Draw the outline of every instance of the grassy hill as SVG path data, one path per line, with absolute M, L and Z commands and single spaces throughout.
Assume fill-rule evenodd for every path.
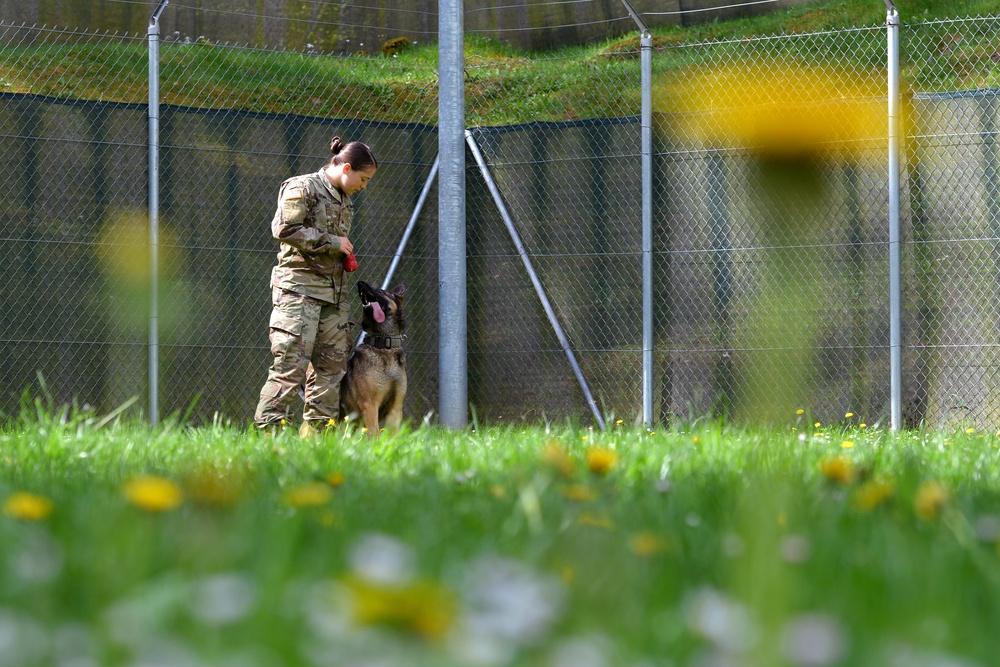
M 389 122 L 436 123 L 437 59 L 436 44 L 407 48 L 392 57 L 375 56 L 327 57 L 315 54 L 272 52 L 202 42 L 163 42 L 161 49 L 161 100 L 164 104 L 336 117 L 356 117 Z M 504 124 L 541 120 L 569 120 L 598 116 L 618 116 L 636 113 L 638 94 L 638 34 L 616 40 L 544 53 L 526 53 L 494 41 L 468 38 L 466 52 L 470 124 Z M 76 35 L 46 30 L 34 45 L 0 47 L 0 92 L 29 93 L 59 97 L 145 104 L 147 68 L 145 39 Z M 658 72 L 691 62 L 687 57 L 671 58 L 675 46 L 767 35 L 810 33 L 856 26 L 877 26 L 885 22 L 885 6 L 876 0 L 827 0 L 759 17 L 685 27 L 665 27 L 654 30 Z M 904 25 L 949 17 L 1000 14 L 1000 0 L 898 0 Z M 982 52 L 975 44 L 957 44 L 945 56 L 949 63 L 936 62 L 934 71 L 963 73 L 997 54 Z M 977 81 L 938 81 L 938 88 L 977 86 Z M 16 28 L 0 30 L 4 41 L 12 41 Z M 927 79 L 927 72 L 910 70 L 908 76 Z

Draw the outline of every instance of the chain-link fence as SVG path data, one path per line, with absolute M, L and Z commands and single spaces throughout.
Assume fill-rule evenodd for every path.
M 267 324 L 270 302 L 268 282 L 277 247 L 269 232 L 279 184 L 292 175 L 317 170 L 327 161 L 331 136 L 370 143 L 380 161 L 378 186 L 356 197 L 356 222 L 351 234 L 362 266 L 351 278 L 380 284 L 436 154 L 434 71 L 423 76 L 389 58 L 337 58 L 256 50 L 174 38 L 160 43 L 159 387 L 161 412 L 249 420 L 269 363 Z M 147 64 L 145 39 L 6 25 L 0 33 L 2 84 L 8 90 L 0 107 L 2 139 L 9 166 L 2 187 L 3 341 L 4 412 L 15 413 L 22 390 L 36 391 L 36 374 L 42 376 L 54 399 L 77 400 L 107 411 L 139 395 L 142 408 L 148 395 L 147 341 L 150 283 L 147 214 Z M 411 317 L 407 351 L 412 376 L 408 409 L 419 417 L 436 406 L 436 242 L 433 206 L 428 208 L 429 220 L 417 225 L 395 279 L 409 285 L 408 309 L 429 315 Z M 67 67 L 105 73 L 105 80 L 66 74 Z
M 691 45 L 653 44 L 655 395 L 657 420 L 722 413 L 740 421 L 793 419 L 798 407 L 824 422 L 853 417 L 872 423 L 889 413 L 889 354 L 885 27 Z M 160 43 L 160 403 L 163 414 L 191 412 L 193 419 L 249 419 L 268 365 L 268 278 L 276 247 L 267 229 L 281 180 L 321 167 L 332 135 L 372 144 L 381 165 L 374 185 L 358 197 L 353 238 L 362 266 L 352 278 L 381 283 L 436 157 L 436 76 L 432 64 L 407 60 L 264 51 L 174 36 Z M 525 267 L 528 258 L 601 411 L 608 417 L 636 421 L 642 413 L 642 273 L 639 49 L 635 38 L 588 58 L 523 57 L 467 60 L 466 117 L 526 252 L 521 256 L 473 159 L 467 161 L 469 396 L 480 417 L 493 420 L 590 418 L 590 410 Z M 147 394 L 147 332 L 150 282 L 147 243 L 147 64 L 144 38 L 0 24 L 0 137 L 9 165 L 0 181 L 0 260 L 4 277 L 0 364 L 5 382 L 0 411 L 15 413 L 22 390 L 37 393 L 38 375 L 56 400 L 89 403 L 105 411 Z M 902 26 L 906 136 L 903 180 L 903 411 L 906 424 L 1000 426 L 996 385 L 1000 232 L 996 85 L 1000 21 L 988 18 Z M 417 218 L 392 283 L 407 284 L 409 387 L 406 415 L 416 421 L 437 407 L 437 207 L 428 204 Z

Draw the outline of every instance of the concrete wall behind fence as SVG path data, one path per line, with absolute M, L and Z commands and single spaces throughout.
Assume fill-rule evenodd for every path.
M 347 54 L 362 51 L 377 55 L 386 40 L 401 36 L 418 43 L 437 42 L 437 0 L 387 0 L 377 3 L 301 2 L 294 0 L 200 0 L 196 7 L 169 5 L 161 18 L 161 35 L 177 32 L 192 38 L 203 36 L 212 41 L 296 50 L 315 48 L 328 53 Z M 495 37 L 524 49 L 547 50 L 560 46 L 594 42 L 635 32 L 635 25 L 619 0 L 603 0 L 598 2 L 554 3 L 541 0 L 504 2 L 502 9 L 487 0 L 465 1 L 465 26 L 467 33 Z M 0 0 L 0 18 L 9 22 L 145 34 L 149 17 L 158 1 L 121 3 L 104 0 Z M 737 7 L 729 0 L 631 0 L 638 12 L 658 12 L 645 17 L 649 25 L 680 25 L 766 13 L 816 0 L 791 0 Z

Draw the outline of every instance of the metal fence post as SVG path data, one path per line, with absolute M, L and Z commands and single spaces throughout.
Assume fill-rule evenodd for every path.
M 890 396 L 891 430 L 900 430 L 902 420 L 901 399 L 902 388 L 901 331 L 900 190 L 899 83 L 899 31 L 900 21 L 898 12 L 890 0 L 885 0 L 887 9 L 888 122 L 889 241 L 890 299 Z
M 649 429 L 653 424 L 654 368 L 653 339 L 653 243 L 652 220 L 652 36 L 649 28 L 627 0 L 621 0 L 640 32 L 641 104 L 641 162 L 642 272 L 643 350 L 642 373 L 643 422 Z
M 453 428 L 463 428 L 467 425 L 468 395 L 467 323 L 465 180 L 464 47 L 463 0 L 442 0 L 439 4 L 439 175 L 438 230 L 439 283 L 439 411 L 441 424 Z
M 643 348 L 643 420 L 647 428 L 652 427 L 653 421 L 654 373 L 653 292 L 653 242 L 652 219 L 652 43 L 652 37 L 648 30 L 641 35 L 641 90 L 642 216 Z
M 148 335 L 148 395 L 149 423 L 154 426 L 158 423 L 159 411 L 159 351 L 158 258 L 159 216 L 159 32 L 159 17 L 170 1 L 161 0 L 150 18 L 147 33 L 148 47 L 148 189 L 150 300 Z

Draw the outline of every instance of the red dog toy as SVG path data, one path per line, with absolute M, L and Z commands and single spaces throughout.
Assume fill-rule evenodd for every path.
M 346 256 L 343 261 L 343 270 L 347 272 L 354 272 L 358 267 L 358 262 L 353 252 L 352 252 Z

